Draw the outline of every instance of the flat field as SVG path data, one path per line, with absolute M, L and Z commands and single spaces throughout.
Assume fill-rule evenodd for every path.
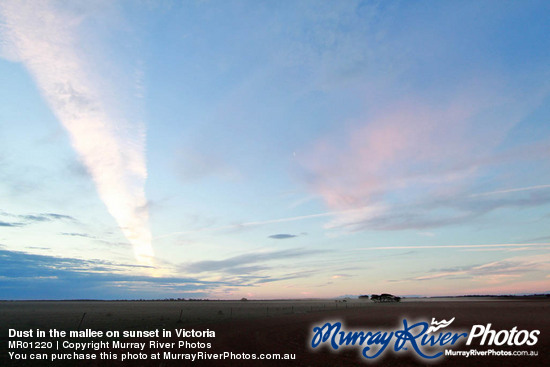
M 550 366 L 550 299 L 452 298 L 437 299 L 406 299 L 400 303 L 375 303 L 365 300 L 349 300 L 345 302 L 330 300 L 228 301 L 0 301 L 0 365 L 15 366 L 57 365 L 130 366 L 212 365 L 217 366 L 359 366 L 363 365 L 390 366 L 428 365 L 427 360 L 421 360 L 411 351 L 396 353 L 387 351 L 373 362 L 360 357 L 361 347 L 350 347 L 332 353 L 326 347 L 310 350 L 313 326 L 321 326 L 328 321 L 340 321 L 348 329 L 371 331 L 403 329 L 403 318 L 410 322 L 449 319 L 455 318 L 452 329 L 469 332 L 473 325 L 491 323 L 492 330 L 541 330 L 535 346 L 476 346 L 476 350 L 537 351 L 537 357 L 470 356 L 445 356 L 434 364 L 444 366 Z M 191 342 L 210 342 L 212 346 L 206 353 L 263 353 L 296 354 L 296 360 L 261 361 L 243 360 L 203 360 L 194 362 L 177 360 L 108 361 L 104 360 L 55 363 L 24 360 L 10 360 L 8 356 L 8 338 L 8 330 L 55 329 L 60 330 L 137 330 L 173 330 L 178 329 L 215 330 L 216 338 L 184 338 Z M 163 342 L 176 342 L 182 339 L 172 334 L 172 338 L 156 338 Z M 473 347 L 462 344 L 455 350 L 468 350 Z M 174 348 L 173 353 L 182 353 L 181 349 Z M 131 339 L 147 342 L 152 339 Z M 89 337 L 80 341 L 92 341 Z M 120 353 L 127 350 L 111 350 Z

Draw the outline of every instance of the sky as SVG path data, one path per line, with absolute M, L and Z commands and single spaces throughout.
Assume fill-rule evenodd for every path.
M 517 294 L 550 292 L 550 24 L 548 1 L 166 1 L 32 1 L 0 0 L 0 299 L 126 299 L 181 298 L 237 299 L 320 298 L 379 293 L 431 296 L 475 294 Z

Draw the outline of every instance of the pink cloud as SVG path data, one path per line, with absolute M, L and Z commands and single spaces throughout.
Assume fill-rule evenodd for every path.
M 436 104 L 425 101 L 411 101 L 394 103 L 354 123 L 336 134 L 319 139 L 307 152 L 301 155 L 301 164 L 307 175 L 310 189 L 321 197 L 330 210 L 338 211 L 370 206 L 385 207 L 403 204 L 410 204 L 430 198 L 456 196 L 469 190 L 477 177 L 493 162 L 496 149 L 504 140 L 510 130 L 528 110 L 521 103 L 510 106 L 509 99 L 476 85 L 472 88 Z M 456 213 L 458 221 L 465 218 L 461 213 Z M 357 217 L 352 219 L 358 223 Z
M 474 266 L 461 267 L 454 269 L 442 269 L 417 277 L 402 280 L 401 282 L 420 281 L 429 281 L 431 287 L 435 287 L 442 281 L 446 281 L 460 279 L 461 287 L 453 294 L 460 294 L 465 292 L 470 294 L 491 293 L 489 294 L 506 293 L 533 292 L 547 292 L 548 282 L 531 280 L 533 276 L 541 277 L 536 275 L 547 270 L 550 263 L 550 254 L 542 254 L 538 255 L 518 256 Z

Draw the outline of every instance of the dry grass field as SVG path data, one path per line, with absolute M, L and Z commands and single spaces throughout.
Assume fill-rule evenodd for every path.
M 550 365 L 550 327 L 549 323 L 550 299 L 541 299 L 452 298 L 448 299 L 408 299 L 400 303 L 376 304 L 369 301 L 353 300 L 338 302 L 332 300 L 244 301 L 0 301 L 1 348 L 0 353 L 0 365 L 15 366 L 57 365 L 128 366 L 214 365 L 219 366 L 261 365 L 276 366 L 355 366 L 359 365 L 394 366 L 426 365 L 427 363 L 406 353 L 397 355 L 388 352 L 375 361 L 367 361 L 359 356 L 360 348 L 351 348 L 335 354 L 323 348 L 313 351 L 309 349 L 312 327 L 330 320 L 339 320 L 350 329 L 373 330 L 398 327 L 402 319 L 430 321 L 432 317 L 441 320 L 456 317 L 453 328 L 469 331 L 474 324 L 491 324 L 494 330 L 509 329 L 515 326 L 520 330 L 540 329 L 539 342 L 534 346 L 517 347 L 501 346 L 493 349 L 512 350 L 538 350 L 538 357 L 445 357 L 435 365 L 448 366 L 541 366 Z M 19 330 L 42 329 L 74 330 L 83 329 L 103 330 L 168 330 L 181 329 L 214 330 L 217 336 L 211 340 L 201 339 L 196 341 L 208 341 L 212 343 L 211 352 L 259 353 L 296 353 L 296 359 L 292 361 L 242 361 L 228 360 L 188 362 L 184 361 L 137 361 L 131 362 L 109 361 L 68 362 L 60 363 L 10 360 L 8 356 L 8 332 L 10 328 Z M 174 335 L 171 339 L 161 338 L 163 342 L 179 340 Z M 491 349 L 487 346 L 476 349 Z M 462 345 L 460 349 L 470 349 Z
M 301 314 L 329 310 L 364 307 L 373 307 L 373 303 L 369 301 L 349 300 L 345 302 L 337 302 L 333 300 L 300 300 L 254 301 L 248 301 L 14 301 L 0 302 L 0 321 L 2 325 L 10 324 L 18 328 L 46 328 L 54 325 L 59 329 L 76 329 L 84 313 L 86 313 L 81 328 L 91 327 L 98 329 L 117 328 L 124 329 L 130 327 L 141 329 L 171 327 L 180 319 L 187 324 L 222 321 L 230 319 L 257 318 L 270 317 L 291 314 Z

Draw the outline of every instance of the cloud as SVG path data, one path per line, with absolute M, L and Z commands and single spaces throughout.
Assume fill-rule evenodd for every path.
M 18 215 L 17 216 L 17 217 L 26 221 L 31 222 L 46 222 L 54 220 L 66 220 L 75 221 L 77 220 L 73 217 L 68 215 L 59 214 L 55 213 L 43 213 L 41 214 Z
M 173 236 L 183 235 L 204 232 L 208 232 L 230 230 L 237 230 L 249 227 L 253 227 L 274 224 L 307 220 L 319 218 L 339 216 L 346 216 L 361 215 L 361 213 L 372 212 L 373 208 L 362 207 L 364 208 L 358 208 L 347 210 L 329 212 L 325 212 L 299 216 L 295 216 L 283 218 L 246 222 L 216 227 L 205 227 L 188 231 L 174 232 L 155 237 L 155 239 L 160 239 Z
M 138 89 L 137 81 L 129 81 L 128 72 L 117 68 L 112 60 L 102 59 L 100 50 L 91 50 L 92 45 L 107 45 L 109 34 L 116 22 L 111 22 L 115 12 L 108 2 L 95 2 L 61 3 L 50 1 L 3 1 L 0 5 L 0 16 L 3 20 L 3 39 L 4 55 L 8 54 L 24 64 L 34 78 L 40 90 L 53 112 L 69 134 L 71 142 L 94 181 L 100 197 L 126 237 L 133 245 L 136 258 L 142 263 L 150 263 L 153 255 L 144 186 L 147 175 L 145 156 L 145 129 L 129 106 Z
M 257 265 L 255 266 L 243 266 L 227 267 L 221 270 L 223 273 L 242 276 L 248 274 L 255 274 L 262 271 L 271 269 L 270 267 Z
M 408 205 L 379 207 L 373 206 L 370 211 L 358 211 L 353 216 L 343 211 L 334 213 L 337 217 L 324 226 L 329 229 L 336 228 L 344 228 L 351 231 L 374 230 L 392 231 L 413 229 L 418 230 L 424 230 L 465 223 L 469 222 L 495 210 L 506 208 L 524 208 L 544 205 L 550 202 L 550 190 L 533 192 L 527 191 L 519 194 L 514 191 L 513 196 L 496 197 L 488 196 L 472 197 L 468 195 L 458 195 L 429 197 Z
M 76 219 L 72 217 L 72 216 L 60 214 L 54 213 L 46 213 L 41 215 L 44 216 L 48 218 L 63 220 L 69 220 L 73 221 Z
M 221 260 L 203 261 L 183 264 L 179 267 L 181 271 L 189 273 L 202 273 L 219 274 L 221 279 L 234 286 L 251 286 L 268 283 L 308 277 L 318 273 L 322 272 L 322 269 L 314 270 L 307 270 L 287 272 L 279 265 L 270 265 L 269 263 L 278 261 L 312 256 L 326 252 L 318 250 L 291 249 L 287 250 L 264 252 L 254 252 Z
M 45 216 L 37 215 L 25 215 L 19 217 L 23 218 L 28 221 L 33 222 L 40 222 L 49 221 L 52 219 Z
M 0 221 L 0 227 L 20 227 L 25 225 L 24 223 L 14 222 L 8 222 Z
M 507 193 L 524 191 L 535 190 L 546 189 L 550 189 L 550 185 L 539 185 L 535 186 L 531 186 L 527 187 L 515 188 L 500 190 L 493 191 L 480 193 L 470 195 L 470 197 L 475 197 L 492 195 L 503 194 Z
M 124 299 L 147 298 L 171 298 L 183 292 L 199 297 L 204 297 L 210 289 L 228 285 L 224 282 L 209 282 L 187 277 L 152 277 L 141 275 L 129 274 L 127 270 L 137 271 L 147 269 L 147 266 L 126 264 L 99 260 L 85 260 L 73 258 L 38 255 L 15 251 L 0 250 L 0 256 L 2 263 L 0 270 L 0 291 L 3 299 Z
M 68 215 L 53 213 L 27 214 L 16 214 L 5 212 L 0 210 L 0 215 L 6 217 L 10 218 L 14 218 L 18 220 L 17 222 L 12 222 L 0 221 L 0 226 L 7 227 L 20 227 L 28 225 L 33 223 L 48 222 L 56 220 L 60 220 L 63 221 L 68 220 L 73 222 L 78 221 L 73 217 Z
M 268 236 L 268 238 L 277 239 L 286 239 L 298 237 L 297 235 L 287 234 L 276 234 Z
M 470 279 L 478 281 L 484 281 L 488 283 L 499 283 L 513 279 L 520 279 L 529 273 L 536 272 L 545 271 L 550 264 L 550 258 L 549 254 L 541 254 L 543 255 L 525 256 L 520 256 L 502 260 L 482 264 L 457 267 L 433 269 L 425 275 L 404 279 L 410 281 L 428 281 L 438 279 Z
M 420 26 L 411 23 L 418 8 L 375 9 L 383 21 L 373 27 L 380 32 L 368 45 L 369 50 L 358 49 L 367 59 L 356 78 L 357 84 L 347 99 L 355 102 L 346 115 L 332 117 L 332 127 L 320 117 L 319 122 L 326 132 L 302 147 L 296 156 L 298 174 L 310 192 L 320 198 L 331 212 L 336 213 L 361 207 L 374 208 L 375 212 L 365 212 L 363 216 L 339 215 L 327 224 L 328 228 L 399 230 L 432 228 L 473 221 L 488 212 L 503 207 L 498 203 L 484 211 L 469 200 L 469 208 L 459 207 L 465 197 L 478 199 L 543 190 L 549 187 L 543 173 L 548 171 L 548 129 L 542 129 L 545 114 L 540 109 L 547 101 L 549 90 L 546 80 L 548 57 L 532 59 L 528 52 L 518 54 L 515 49 L 526 41 L 536 45 L 543 33 L 522 32 L 522 40 L 504 36 L 501 26 L 522 17 L 511 8 L 502 9 L 503 23 L 499 23 L 498 32 L 494 23 L 478 22 L 475 17 L 467 16 L 469 22 L 458 25 L 459 14 L 473 12 L 470 6 L 444 7 L 424 10 L 432 15 Z M 512 59 L 532 63 L 533 68 L 519 73 L 507 63 Z M 503 39 L 508 39 L 500 54 L 480 45 L 500 43 Z M 520 167 L 522 175 L 509 174 L 526 161 L 535 168 Z M 444 198 L 439 207 L 425 207 L 434 198 Z M 364 40 L 369 39 L 372 29 L 367 29 Z M 400 27 L 387 27 L 398 22 Z M 528 205 L 541 205 L 532 200 Z M 384 215 L 383 222 L 375 219 Z
M 289 249 L 291 250 L 286 250 L 266 252 L 257 252 L 240 255 L 221 260 L 214 260 L 202 261 L 191 263 L 181 265 L 182 270 L 192 273 L 197 273 L 213 271 L 226 272 L 232 272 L 236 269 L 242 269 L 243 265 L 252 264 L 257 264 L 257 263 L 283 259 L 301 257 L 322 252 L 298 249 Z
M 333 279 L 337 279 L 348 278 L 352 276 L 348 274 L 336 274 L 331 277 Z
M 521 247 L 547 247 L 550 243 L 519 243 L 515 244 L 483 244 L 461 245 L 416 245 L 394 246 L 380 246 L 361 248 L 357 250 L 390 250 L 413 249 L 463 249 L 478 248 L 476 249 L 485 248 L 495 248 L 500 250 L 508 248 Z
M 254 283 L 256 284 L 263 284 L 272 282 L 289 280 L 309 277 L 317 274 L 321 272 L 320 270 L 303 270 L 305 271 L 294 272 L 282 275 L 283 276 L 273 277 L 266 277 L 263 279 L 258 280 Z
M 64 236 L 81 237 L 94 239 L 97 237 L 87 234 L 83 233 L 69 232 L 61 232 L 63 233 L 59 233 Z
M 352 125 L 346 133 L 324 138 L 316 143 L 309 152 L 303 152 L 301 162 L 309 187 L 321 197 L 329 208 L 336 212 L 362 207 L 370 207 L 374 212 L 366 212 L 362 215 L 341 215 L 334 221 L 328 224 L 329 228 L 345 226 L 353 230 L 373 229 L 392 230 L 433 228 L 468 221 L 492 210 L 506 206 L 531 206 L 549 202 L 550 196 L 545 190 L 547 184 L 511 190 L 498 190 L 473 196 L 464 193 L 472 187 L 479 174 L 489 168 L 481 162 L 495 155 L 494 151 L 525 112 L 521 107 L 516 107 L 507 118 L 488 117 L 482 127 L 477 123 L 478 115 L 485 114 L 488 109 L 500 108 L 508 110 L 497 97 L 474 101 L 478 93 L 471 92 L 472 96 L 452 96 L 446 105 L 435 107 L 423 102 L 398 103 L 389 110 Z M 498 194 L 529 192 L 541 191 L 530 198 L 493 198 Z
M 543 241 L 547 242 L 550 241 L 550 236 L 540 236 L 542 237 L 538 237 L 526 239 L 522 242 L 536 242 Z

